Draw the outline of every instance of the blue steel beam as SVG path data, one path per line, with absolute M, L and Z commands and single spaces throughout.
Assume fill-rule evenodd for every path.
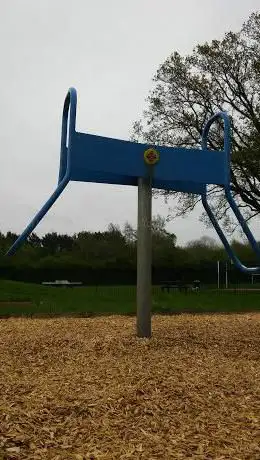
M 160 155 L 160 160 L 153 168 L 152 186 L 158 188 L 164 188 L 159 185 L 164 182 L 190 182 L 196 184 L 204 184 L 209 183 L 221 185 L 227 184 L 228 174 L 226 165 L 225 152 L 211 151 L 199 149 L 191 149 L 156 146 L 86 134 L 76 132 L 73 141 L 71 153 L 70 179 L 74 181 L 91 182 L 96 182 L 96 174 L 102 174 L 105 183 L 111 183 L 110 176 L 114 179 L 118 175 L 118 184 L 125 185 L 127 184 L 136 185 L 139 177 L 145 177 L 147 174 L 147 166 L 144 161 L 144 152 L 151 147 L 155 148 Z M 170 188 L 174 189 L 174 185 Z

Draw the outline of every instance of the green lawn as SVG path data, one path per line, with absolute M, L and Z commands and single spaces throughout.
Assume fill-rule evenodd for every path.
M 135 314 L 136 308 L 136 291 L 134 286 L 65 288 L 47 287 L 31 284 L 0 280 L 0 316 L 15 315 L 50 315 L 73 314 L 77 315 L 110 314 Z M 218 312 L 244 312 L 260 310 L 260 292 L 226 292 L 206 289 L 198 293 L 193 292 L 187 293 L 173 293 L 169 294 L 160 292 L 159 287 L 153 287 L 153 313 L 177 313 L 188 312 L 195 313 Z M 13 305 L 8 302 L 18 302 Z

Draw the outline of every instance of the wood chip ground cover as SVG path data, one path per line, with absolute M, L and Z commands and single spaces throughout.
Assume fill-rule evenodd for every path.
M 260 366 L 259 356 L 260 332 L 260 313 L 247 315 L 157 316 L 153 317 L 153 336 L 151 340 L 135 338 L 135 318 L 110 316 L 94 318 L 24 319 L 8 319 L 0 321 L 0 412 L 0 459 L 50 459 L 54 460 L 113 459 L 212 459 L 253 460 L 260 459 Z

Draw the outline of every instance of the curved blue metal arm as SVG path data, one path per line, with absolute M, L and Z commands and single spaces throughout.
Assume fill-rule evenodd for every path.
M 56 201 L 69 182 L 70 178 L 71 154 L 72 141 L 75 131 L 76 116 L 77 96 L 76 90 L 74 88 L 70 88 L 65 99 L 63 111 L 62 124 L 61 147 L 61 153 L 60 168 L 58 186 L 51 196 L 26 228 L 11 247 L 6 254 L 7 256 L 13 255 L 33 231 L 52 206 Z M 66 145 L 67 139 L 68 141 L 68 145 Z
M 202 195 L 202 203 L 219 237 L 223 244 L 228 255 L 233 262 L 236 267 L 241 271 L 245 273 L 259 273 L 260 271 L 260 267 L 247 267 L 241 263 L 237 256 L 235 254 L 229 243 L 222 230 L 209 205 L 207 199 L 206 193 Z M 251 233 L 249 229 L 248 229 L 250 233 Z
M 230 185 L 230 160 L 231 142 L 231 138 L 230 134 L 231 126 L 229 117 L 226 112 L 222 111 L 215 114 L 209 119 L 205 126 L 203 130 L 202 135 L 201 145 L 203 150 L 207 150 L 208 136 L 210 128 L 214 122 L 218 119 L 222 119 L 224 123 L 224 152 L 221 153 L 224 154 L 224 165 L 226 172 L 225 184 Z
M 260 248 L 252 233 L 242 215 L 233 197 L 229 188 L 225 190 L 225 194 L 228 201 L 243 230 L 251 246 L 259 260 L 260 260 Z M 260 270 L 260 267 L 257 269 Z
M 69 181 L 65 176 L 54 192 L 41 209 L 22 233 L 15 242 L 6 253 L 7 256 L 13 255 L 33 231 L 55 202 L 65 188 Z
M 224 124 L 224 150 L 229 156 L 230 160 L 231 140 L 230 134 L 231 126 L 230 119 L 227 113 L 223 111 L 220 112 L 218 112 L 211 117 L 206 124 L 203 130 L 202 135 L 202 148 L 206 150 L 207 150 L 207 144 L 209 131 L 212 124 L 219 118 L 223 120 Z
M 247 224 L 239 210 L 230 190 L 230 159 L 231 143 L 230 128 L 231 130 L 230 120 L 226 112 L 219 112 L 212 117 L 211 117 L 205 126 L 202 135 L 202 148 L 207 150 L 207 145 L 209 130 L 213 122 L 220 118 L 224 120 L 224 150 L 227 172 L 226 182 L 224 186 L 225 195 L 229 204 L 235 215 L 256 255 L 260 259 L 260 248 Z M 235 254 L 215 217 L 208 203 L 206 187 L 205 185 L 205 191 L 202 195 L 202 204 L 219 236 L 229 256 L 237 268 L 244 273 L 253 273 L 260 272 L 260 267 L 247 267 L 243 265 Z
M 66 174 L 70 175 L 71 163 L 71 153 L 72 143 L 73 137 L 75 133 L 76 117 L 77 103 L 77 93 L 75 88 L 70 88 L 65 99 L 64 103 L 62 121 L 61 145 L 60 152 L 60 160 L 59 179 L 59 183 Z

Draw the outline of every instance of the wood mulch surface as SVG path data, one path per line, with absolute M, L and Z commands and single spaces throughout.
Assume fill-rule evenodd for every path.
M 86 460 L 128 459 L 165 460 L 169 459 L 260 460 L 260 313 L 240 315 L 206 315 L 154 316 L 153 321 L 153 336 L 151 340 L 135 338 L 135 318 L 114 316 L 90 318 L 20 319 L 11 318 L 0 320 L 0 460 L 19 459 Z

